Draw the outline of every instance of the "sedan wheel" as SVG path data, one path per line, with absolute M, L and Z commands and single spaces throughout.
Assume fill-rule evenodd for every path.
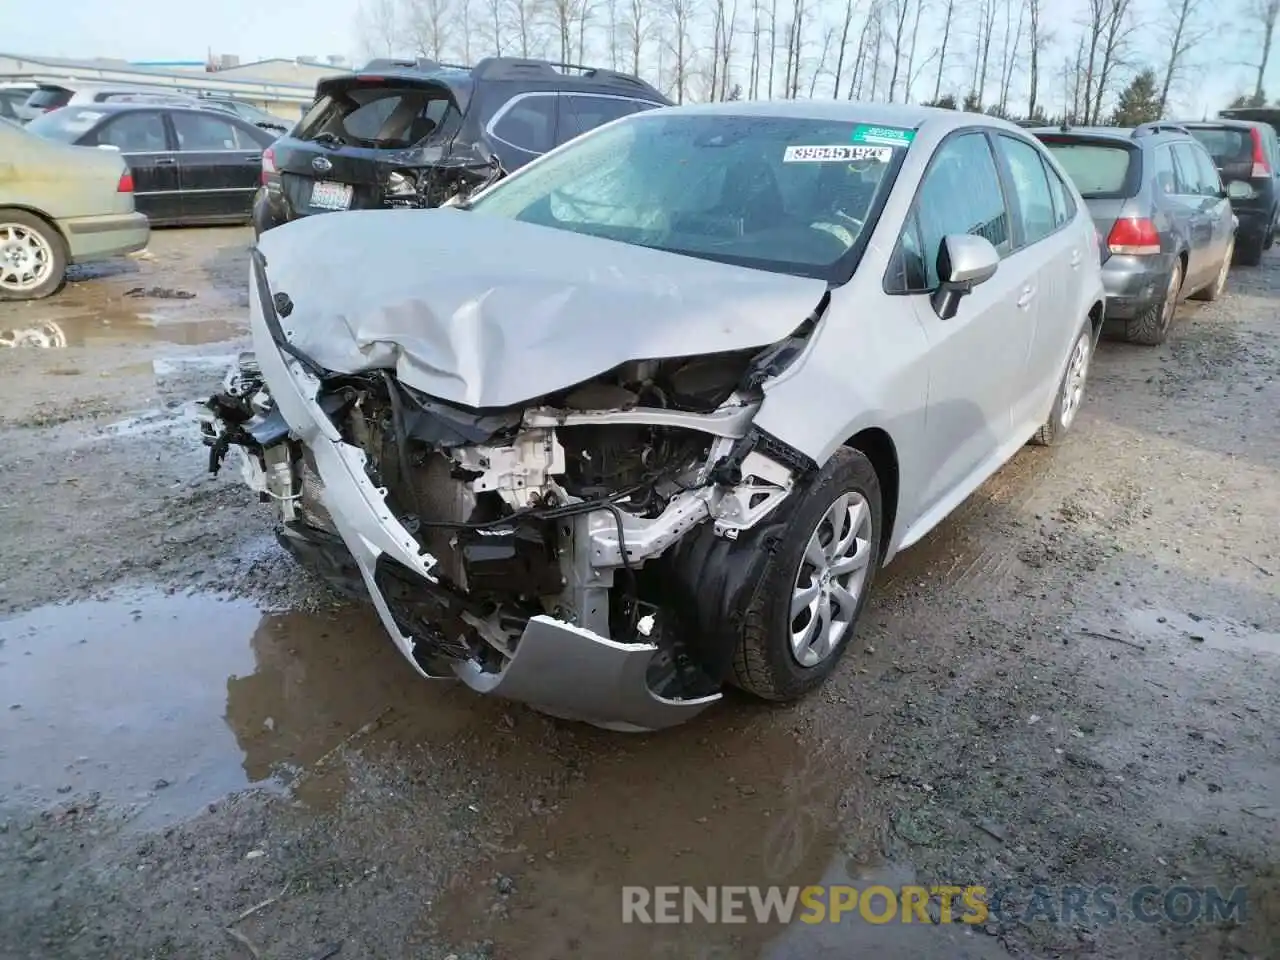
M 1234 254 L 1234 239 L 1228 245 L 1218 272 L 1212 284 L 1193 295 L 1195 299 L 1210 302 L 1216 301 L 1224 294 L 1229 271 Z
M 768 518 L 766 533 L 742 538 L 737 545 L 751 550 L 754 556 L 742 558 L 751 578 L 729 679 L 740 688 L 767 700 L 789 702 L 815 689 L 829 676 L 855 635 L 857 621 L 865 605 L 878 567 L 882 534 L 881 490 L 877 473 L 868 458 L 858 450 L 841 447 L 779 510 L 778 516 Z
M 66 259 L 61 238 L 47 223 L 24 211 L 0 211 L 0 300 L 36 299 L 52 294 L 61 284 L 65 275 Z
M 856 616 L 870 561 L 872 526 L 870 509 L 863 495 L 852 492 L 838 496 L 820 520 L 810 536 L 793 585 L 791 648 L 797 662 L 802 667 L 815 667 L 835 651 Z
M 1032 443 L 1044 446 L 1056 445 L 1064 439 L 1070 430 L 1083 403 L 1095 338 L 1092 321 L 1086 318 L 1073 343 L 1066 367 L 1057 391 L 1050 416 L 1031 439 Z

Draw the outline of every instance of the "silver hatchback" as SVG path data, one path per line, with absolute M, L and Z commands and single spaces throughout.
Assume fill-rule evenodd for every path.
M 1076 422 L 1105 300 L 1093 224 L 1078 193 L 1043 146 L 1010 123 L 969 113 L 826 100 L 665 108 L 623 118 L 567 143 L 454 209 L 352 212 L 298 220 L 264 234 L 253 257 L 251 317 L 254 345 L 210 403 L 205 429 L 214 470 L 235 447 L 248 483 L 279 512 L 283 542 L 310 566 L 372 601 L 394 643 L 422 675 L 457 677 L 476 690 L 617 729 L 651 729 L 679 723 L 714 703 L 727 682 L 769 700 L 793 700 L 819 687 L 849 647 L 879 568 L 926 534 L 1028 441 L 1056 444 Z

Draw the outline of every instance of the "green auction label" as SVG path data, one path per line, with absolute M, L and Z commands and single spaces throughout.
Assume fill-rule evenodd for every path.
M 914 137 L 915 131 L 907 129 L 867 125 L 858 125 L 854 129 L 850 139 L 854 143 L 874 144 L 898 147 L 906 147 L 911 143 Z

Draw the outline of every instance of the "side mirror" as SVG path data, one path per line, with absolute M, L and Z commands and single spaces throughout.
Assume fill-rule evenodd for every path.
M 940 246 L 937 259 L 937 273 L 941 281 L 931 297 L 932 306 L 941 320 L 948 320 L 956 315 L 960 300 L 976 286 L 989 280 L 999 267 L 1000 255 L 994 246 L 984 237 L 968 234 L 952 234 L 944 237 Z

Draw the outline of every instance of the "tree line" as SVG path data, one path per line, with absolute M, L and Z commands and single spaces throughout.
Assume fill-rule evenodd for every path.
M 1069 0 L 772 0 L 361 0 L 356 23 L 366 56 L 414 56 L 469 64 L 486 55 L 536 57 L 638 73 L 661 88 L 675 101 L 817 97 L 928 103 L 1024 120 L 1081 124 L 1142 122 L 1167 115 L 1196 92 L 1199 78 L 1210 72 L 1235 84 L 1235 105 L 1265 105 L 1280 0 Z

